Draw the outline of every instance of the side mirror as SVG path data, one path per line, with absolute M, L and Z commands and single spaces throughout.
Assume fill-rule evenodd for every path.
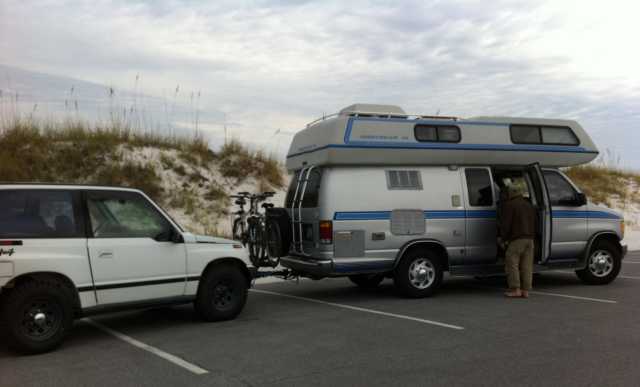
M 587 198 L 585 194 L 581 192 L 579 192 L 576 194 L 575 205 L 578 206 L 582 206 L 587 204 Z
M 179 243 L 184 243 L 184 239 L 181 233 L 177 231 L 173 230 L 172 229 L 171 236 L 171 242 L 178 244 Z

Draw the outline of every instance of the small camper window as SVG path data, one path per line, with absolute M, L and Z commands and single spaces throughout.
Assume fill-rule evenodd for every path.
M 419 171 L 415 170 L 390 170 L 386 171 L 387 179 L 387 185 L 389 190 L 422 190 L 422 186 L 421 179 Z
M 460 130 L 457 126 L 449 125 L 427 125 L 419 124 L 414 126 L 414 134 L 417 141 L 422 142 L 460 142 L 461 137 L 460 134 Z
M 493 206 L 493 187 L 490 175 L 488 170 L 483 168 L 467 168 L 465 172 L 467 183 L 469 205 L 474 206 Z
M 535 144 L 558 145 L 579 145 L 579 141 L 573 132 L 569 127 L 542 126 L 528 125 L 511 125 L 510 129 L 512 142 L 518 144 Z

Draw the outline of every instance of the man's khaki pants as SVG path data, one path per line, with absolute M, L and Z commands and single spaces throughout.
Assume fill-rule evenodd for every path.
M 531 239 L 517 239 L 510 242 L 506 250 L 505 267 L 508 283 L 510 289 L 521 289 L 527 291 L 531 289 L 532 285 L 533 258 L 534 250 L 534 241 Z

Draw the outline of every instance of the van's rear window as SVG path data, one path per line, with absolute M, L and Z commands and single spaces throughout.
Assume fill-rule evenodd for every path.
M 302 197 L 302 208 L 313 208 L 318 207 L 319 193 L 322 176 L 322 168 L 314 168 L 308 176 L 306 188 L 304 196 L 302 191 L 305 183 L 304 179 L 307 178 L 307 171 L 305 170 L 300 183 L 296 198 L 296 191 L 300 177 L 300 171 L 297 171 L 292 178 L 289 187 L 285 201 L 285 206 L 290 209 L 294 203 L 294 196 L 296 201 L 294 206 L 298 207 L 300 198 Z

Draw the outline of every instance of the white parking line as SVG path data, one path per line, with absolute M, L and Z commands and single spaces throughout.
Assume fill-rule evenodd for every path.
M 558 297 L 572 299 L 587 301 L 598 302 L 603 303 L 616 304 L 618 301 L 612 300 L 595 298 L 578 296 L 564 294 L 547 292 L 539 291 L 529 291 L 530 294 L 534 294 L 548 296 Z M 476 285 L 471 285 L 471 286 L 480 288 L 491 289 L 502 291 L 506 291 L 506 289 L 488 286 Z
M 433 325 L 456 330 L 464 330 L 464 328 L 460 326 L 448 324 L 436 321 L 423 319 L 410 316 L 391 313 L 370 309 L 350 305 L 334 303 L 311 298 L 302 297 L 281 293 L 256 289 L 252 289 L 249 291 L 256 293 L 272 295 L 305 301 L 346 309 L 363 312 L 389 317 L 407 320 L 426 324 Z
M 627 279 L 631 279 L 640 280 L 640 276 L 633 276 L 621 275 L 616 276 L 619 278 Z M 574 272 L 570 271 L 559 270 L 555 270 L 552 272 L 558 273 L 571 274 L 575 274 Z
M 136 347 L 146 351 L 166 360 L 195 374 L 200 375 L 208 374 L 210 372 L 189 362 L 188 362 L 183 359 L 137 340 L 131 337 L 107 327 L 104 325 L 89 318 L 85 318 L 84 321 L 100 330 L 121 340 Z

